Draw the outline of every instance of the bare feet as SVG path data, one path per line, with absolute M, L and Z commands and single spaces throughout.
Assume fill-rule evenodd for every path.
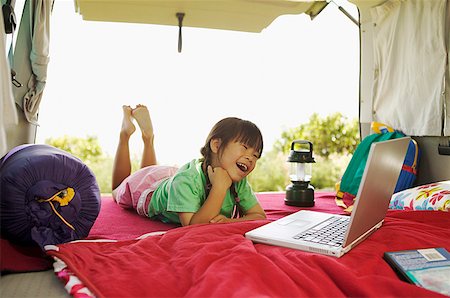
M 153 135 L 154 137 L 152 123 L 149 112 L 146 106 L 144 105 L 138 104 L 132 111 L 132 115 L 136 120 L 141 130 L 142 134 L 142 138 L 145 140 L 153 140 Z
M 122 106 L 123 112 L 123 118 L 121 130 L 121 135 L 123 135 L 129 138 L 134 132 L 136 129 L 136 128 L 132 121 L 132 113 L 133 111 L 131 107 L 129 106 L 124 105 Z

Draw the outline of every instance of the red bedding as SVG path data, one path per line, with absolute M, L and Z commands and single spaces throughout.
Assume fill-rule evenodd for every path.
M 243 236 L 245 232 L 268 222 L 270 220 L 236 223 L 190 226 L 171 229 L 162 235 L 151 236 L 138 240 L 123 240 L 155 229 L 145 227 L 150 220 L 130 214 L 126 217 L 133 217 L 133 228 L 127 223 L 128 219 L 114 212 L 109 215 L 109 232 L 103 225 L 105 218 L 100 217 L 98 223 L 92 229 L 91 239 L 105 236 L 111 233 L 120 241 L 100 242 L 75 242 L 58 245 L 57 250 L 49 250 L 48 254 L 65 261 L 69 273 L 73 273 L 95 296 L 104 297 L 119 296 L 123 297 L 180 296 L 203 297 L 255 296 L 326 297 L 387 296 L 394 297 L 432 297 L 441 295 L 412 285 L 402 281 L 382 258 L 383 252 L 397 250 L 434 247 L 443 247 L 450 251 L 450 214 L 438 211 L 389 211 L 384 225 L 367 239 L 341 258 L 336 258 L 284 248 L 252 243 Z M 300 209 L 283 205 L 283 194 L 259 194 L 258 197 L 266 210 L 271 221 Z M 333 194 L 318 193 L 314 210 L 340 212 L 334 203 Z
M 156 231 L 164 231 L 176 227 L 176 225 L 166 224 L 157 221 L 153 221 L 137 215 L 135 211 L 122 209 L 114 203 L 112 197 L 105 195 L 102 199 L 101 209 L 97 219 L 89 234 L 88 239 L 132 239 L 149 232 Z M 24 246 L 12 243 L 6 239 L 0 238 L 0 267 L 2 274 L 7 273 L 39 271 L 46 270 L 52 268 L 53 260 L 49 257 L 37 246 Z M 285 206 L 282 199 L 283 194 L 270 193 L 256 194 L 267 211 L 269 218 L 276 218 L 296 210 L 297 208 Z M 334 203 L 332 193 L 317 193 L 316 197 L 319 207 L 314 208 L 318 210 L 328 210 L 334 212 L 339 212 L 340 210 Z

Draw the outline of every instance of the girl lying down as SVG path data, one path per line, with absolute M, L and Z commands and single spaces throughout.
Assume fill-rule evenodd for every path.
M 261 133 L 258 127 L 250 121 L 232 117 L 225 118 L 216 123 L 209 134 L 204 145 L 200 150 L 202 157 L 191 161 L 179 168 L 157 165 L 154 143 L 153 127 L 148 109 L 143 105 L 137 105 L 134 109 L 129 106 L 123 106 L 123 118 L 121 131 L 113 168 L 112 181 L 113 197 L 118 204 L 124 208 L 135 208 L 138 214 L 166 222 L 178 223 L 184 226 L 188 225 L 206 223 L 216 223 L 262 219 L 266 216 L 246 178 L 254 169 L 263 149 L 263 141 Z M 140 169 L 132 174 L 129 148 L 129 139 L 136 129 L 133 120 L 137 122 L 142 134 L 144 146 Z

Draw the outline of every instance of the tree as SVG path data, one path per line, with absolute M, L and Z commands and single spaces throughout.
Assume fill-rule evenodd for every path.
M 293 140 L 310 140 L 313 144 L 313 154 L 317 163 L 313 166 L 313 174 L 311 184 L 317 189 L 334 189 L 335 184 L 339 181 L 354 151 L 359 143 L 359 129 L 357 120 L 349 120 L 340 113 L 335 113 L 324 118 L 320 118 L 317 113 L 312 115 L 308 123 L 299 126 L 282 132 L 281 139 L 276 141 L 272 150 L 264 154 L 258 162 L 257 166 L 248 179 L 255 191 L 277 191 L 284 190 L 289 183 L 288 173 L 286 161 Z
M 283 191 L 289 183 L 288 170 L 287 171 L 286 157 L 283 153 L 275 150 L 271 150 L 263 155 L 257 163 L 255 170 L 249 175 L 248 180 L 252 187 L 254 191 L 260 192 L 267 191 Z
M 70 136 L 65 135 L 65 136 L 57 138 L 49 138 L 45 140 L 45 143 L 68 152 L 77 157 L 81 159 L 84 163 L 91 164 L 97 162 L 102 158 L 103 152 L 96 136 L 88 136 L 87 138 L 83 138 Z
M 359 129 L 357 119 L 350 120 L 338 112 L 321 119 L 316 112 L 310 117 L 309 122 L 283 132 L 280 139 L 274 145 L 276 149 L 285 153 L 289 152 L 293 140 L 310 140 L 313 144 L 313 151 L 314 155 L 323 157 L 325 159 L 329 159 L 331 154 L 336 154 L 340 155 L 347 154 L 352 154 L 355 150 L 359 142 Z
M 97 183 L 102 193 L 111 193 L 112 171 L 114 161 L 112 157 L 104 155 L 98 140 L 97 136 L 88 136 L 85 138 L 69 136 L 64 136 L 62 137 L 45 139 L 45 143 L 47 144 L 63 150 L 79 158 L 89 167 L 96 177 Z M 139 169 L 139 158 L 136 156 L 132 156 L 131 159 L 132 171 Z

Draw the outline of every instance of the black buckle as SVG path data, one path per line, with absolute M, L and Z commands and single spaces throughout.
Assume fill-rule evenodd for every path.
M 15 15 L 14 10 L 12 6 L 8 4 L 6 4 L 2 6 L 3 17 L 4 21 L 4 25 L 6 34 L 12 34 L 15 29 L 17 24 Z

